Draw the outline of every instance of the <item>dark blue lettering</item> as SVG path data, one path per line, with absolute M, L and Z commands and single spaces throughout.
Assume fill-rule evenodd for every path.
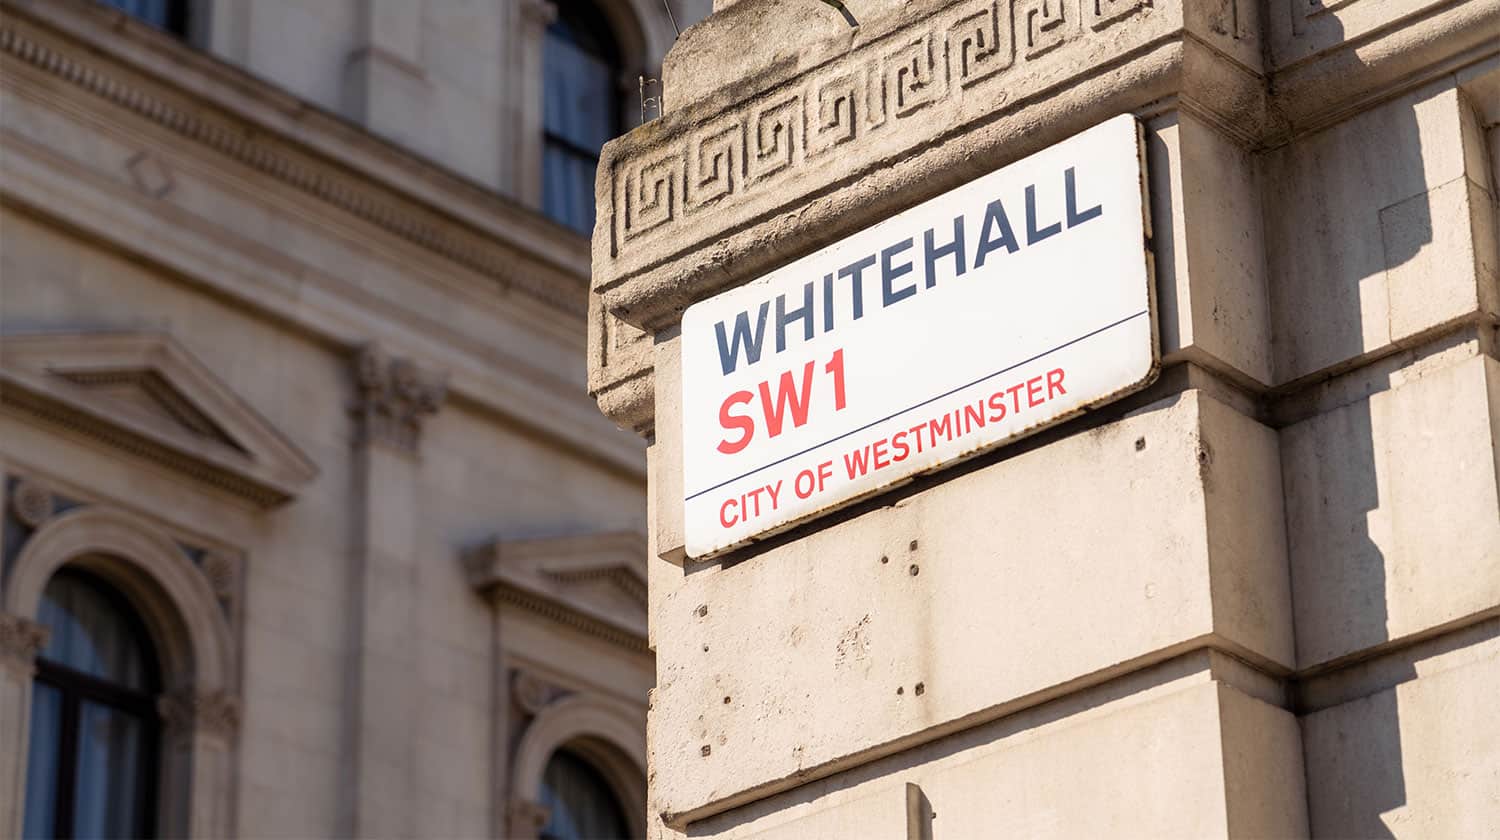
M 1010 253 L 1016 252 L 1020 247 L 1016 240 L 1001 200 L 997 199 L 988 204 L 982 226 L 981 236 L 974 262 L 976 268 L 983 266 L 987 254 L 991 251 L 1003 247 Z
M 911 272 L 913 265 L 909 262 L 893 266 L 892 257 L 912 247 L 913 239 L 908 238 L 881 250 L 882 300 L 884 306 L 889 306 L 916 293 L 915 283 L 898 290 L 893 289 L 893 281 Z
M 1097 205 L 1081 212 L 1077 211 L 1075 172 L 1074 167 L 1070 167 L 1065 170 L 1065 189 L 1067 226 L 1071 228 L 1102 215 L 1102 205 Z
M 1034 245 L 1047 238 L 1062 232 L 1062 223 L 1060 222 L 1038 229 L 1036 222 L 1036 206 L 1035 185 L 1028 185 L 1025 190 L 1027 231 L 1028 237 L 1027 245 Z
M 741 312 L 736 315 L 732 342 L 726 335 L 725 325 L 723 321 L 716 323 L 716 332 L 723 373 L 727 376 L 736 369 L 741 346 L 745 348 L 746 366 L 759 361 L 761 355 L 769 302 L 763 302 L 760 306 L 756 325 L 752 335 L 748 312 Z
M 840 269 L 838 273 L 840 277 L 851 277 L 852 309 L 852 318 L 856 320 L 861 318 L 863 313 L 862 292 L 862 270 L 874 266 L 877 258 L 872 254 Z
M 804 284 L 803 306 L 788 313 L 785 308 L 786 304 L 786 295 L 778 295 L 776 299 L 776 323 L 777 327 L 776 352 L 782 352 L 785 348 L 786 327 L 793 322 L 802 321 L 804 325 L 804 340 L 811 340 L 814 335 L 814 283 L 808 282 Z
M 931 288 L 936 285 L 936 262 L 943 257 L 951 255 L 954 259 L 955 276 L 962 276 L 966 270 L 966 263 L 964 250 L 964 234 L 963 215 L 953 218 L 953 241 L 939 247 L 935 247 L 935 229 L 928 229 L 924 234 L 924 250 L 926 269 L 926 287 Z

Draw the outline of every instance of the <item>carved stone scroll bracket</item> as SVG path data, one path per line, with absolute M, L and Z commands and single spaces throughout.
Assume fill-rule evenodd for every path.
M 4 614 L 0 614 L 0 664 L 28 677 L 33 672 L 36 656 L 45 647 L 49 634 L 48 628 L 32 620 L 22 617 Z
M 359 349 L 353 362 L 358 398 L 352 409 L 358 423 L 358 442 L 363 445 L 378 443 L 412 454 L 417 451 L 422 423 L 426 416 L 436 413 L 446 397 L 446 376 L 421 369 L 411 359 L 389 356 L 379 345 L 369 344 Z
M 237 698 L 222 690 L 199 691 L 189 688 L 164 694 L 158 700 L 158 708 L 169 736 L 180 737 L 203 735 L 219 738 L 227 741 L 232 740 L 238 730 L 240 721 L 240 706 Z

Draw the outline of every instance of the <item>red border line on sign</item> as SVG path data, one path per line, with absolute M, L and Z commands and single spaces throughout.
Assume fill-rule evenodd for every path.
M 927 405 L 1036 361 L 1138 318 L 1149 314 L 1149 310 L 1143 310 L 1099 328 L 1027 359 L 1021 361 L 881 418 L 822 442 L 684 497 L 684 501 L 688 501 L 818 449 Z

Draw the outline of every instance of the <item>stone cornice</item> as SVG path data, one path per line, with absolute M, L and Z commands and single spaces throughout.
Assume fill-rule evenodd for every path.
M 505 289 L 518 291 L 568 313 L 583 313 L 586 265 L 578 236 L 460 177 L 387 144 L 367 132 L 173 39 L 94 3 L 3 1 L 5 16 L 0 22 L 0 54 L 23 63 L 255 170 L 261 176 L 275 180 L 493 280 Z
M 596 184 L 599 219 L 593 242 L 597 324 L 591 321 L 590 391 L 615 422 L 649 434 L 654 424 L 650 340 L 621 342 L 620 336 L 667 331 L 688 305 L 743 282 L 877 220 L 1125 111 L 1143 115 L 1180 107 L 1251 149 L 1272 146 L 1341 117 L 1351 105 L 1398 92 L 1496 52 L 1500 0 L 1337 0 L 1313 5 L 1286 0 L 940 0 L 895 4 L 854 30 L 787 47 L 797 23 L 775 24 L 782 0 L 746 0 L 723 9 L 685 34 L 667 61 L 669 114 L 606 145 Z M 750 56 L 726 57 L 726 50 L 750 51 Z
M 496 540 L 466 551 L 461 559 L 471 587 L 500 603 L 516 607 L 552 620 L 631 651 L 646 652 L 646 586 L 645 571 L 646 541 L 638 534 L 625 532 L 596 535 L 519 540 Z M 599 586 L 616 593 L 615 598 L 600 598 Z
M 594 238 L 594 291 L 602 295 L 607 311 L 649 330 L 669 324 L 689 304 L 860 226 L 1112 115 L 1188 89 L 1202 89 L 1226 123 L 1259 125 L 1267 119 L 1253 28 L 1239 28 L 1236 0 L 1183 4 L 1174 0 L 961 0 L 928 0 L 862 28 L 851 44 L 809 44 L 797 66 L 727 87 L 605 146 L 596 192 L 601 214 Z M 724 13 L 744 17 L 758 10 L 748 2 Z M 962 145 L 944 142 L 962 134 Z

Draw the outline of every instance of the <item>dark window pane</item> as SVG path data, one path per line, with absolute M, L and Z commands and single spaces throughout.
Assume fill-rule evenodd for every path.
M 595 221 L 594 180 L 597 163 L 596 159 L 581 155 L 558 143 L 548 143 L 544 151 L 544 211 L 554 219 L 585 234 L 591 232 Z
M 61 733 L 62 696 L 59 689 L 36 681 L 33 685 L 30 724 L 30 741 L 26 785 L 23 837 L 27 840 L 43 840 L 54 836 L 58 775 L 59 750 Z
M 186 0 L 101 0 L 105 5 L 119 9 L 136 18 L 164 30 L 180 35 L 185 34 Z
M 583 151 L 595 153 L 616 134 L 616 70 L 600 56 L 591 54 L 549 31 L 545 42 L 544 55 L 545 90 L 544 103 L 544 126 L 547 133 L 559 137 Z
M 544 42 L 543 68 L 544 76 L 543 117 L 545 144 L 543 167 L 543 209 L 550 217 L 583 233 L 591 232 L 594 222 L 594 176 L 602 146 L 619 132 L 621 67 L 618 49 L 603 15 L 589 3 L 578 0 L 559 0 L 557 18 L 548 28 Z
M 77 756 L 77 783 L 74 813 L 74 837 L 80 839 L 138 837 L 141 833 L 139 807 L 142 778 L 143 723 L 138 719 L 109 707 L 85 701 L 80 708 Z
M 623 810 L 605 778 L 586 760 L 566 750 L 560 750 L 551 757 L 545 770 L 541 790 L 542 803 L 550 810 L 549 821 L 540 834 L 542 840 L 624 840 L 629 834 Z
M 64 572 L 54 576 L 45 588 L 38 616 L 41 623 L 50 628 L 50 637 L 40 657 L 72 669 L 136 691 L 148 691 L 145 641 L 117 601 L 87 578 Z

